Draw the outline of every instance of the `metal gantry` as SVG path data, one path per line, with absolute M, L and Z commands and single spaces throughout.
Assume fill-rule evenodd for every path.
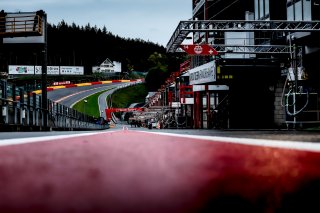
M 286 45 L 231 45 L 217 44 L 213 44 L 212 47 L 221 54 L 271 54 L 290 54 L 290 46 Z M 185 52 L 180 48 L 178 48 L 177 52 Z
M 177 27 L 170 40 L 167 45 L 167 52 L 175 52 L 181 43 L 185 40 L 189 33 L 196 32 L 286 32 L 290 33 L 299 32 L 320 32 L 320 21 L 284 21 L 282 20 L 278 21 L 274 20 L 270 21 L 257 20 L 253 21 L 237 20 L 191 20 L 187 21 L 181 21 Z

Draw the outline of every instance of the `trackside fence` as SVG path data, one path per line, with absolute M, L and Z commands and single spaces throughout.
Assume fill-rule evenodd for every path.
M 4 80 L 0 80 L 0 131 L 37 131 L 60 130 L 89 130 L 108 129 L 109 125 L 101 120 L 84 114 L 73 109 L 52 101 L 48 99 L 48 109 L 44 109 L 41 107 L 42 99 L 41 95 L 36 95 L 30 91 L 26 91 L 22 88 L 19 88 L 14 85 L 10 85 Z M 43 125 L 46 118 L 47 128 Z

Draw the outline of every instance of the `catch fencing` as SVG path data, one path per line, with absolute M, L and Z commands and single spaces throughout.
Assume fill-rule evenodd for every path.
M 48 109 L 42 108 L 42 96 L 31 92 L 32 91 L 25 91 L 23 87 L 18 87 L 15 85 L 8 84 L 6 80 L 0 80 L 0 107 L 1 111 L 0 118 L 0 131 L 37 131 L 60 130 L 91 130 L 106 129 L 110 127 L 103 119 L 90 116 L 55 102 L 48 100 Z

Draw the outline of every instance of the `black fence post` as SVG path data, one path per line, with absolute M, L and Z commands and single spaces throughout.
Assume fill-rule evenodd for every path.
M 41 78 L 42 84 L 42 114 L 43 124 L 44 130 L 47 130 L 48 124 L 48 112 L 47 91 L 47 49 L 47 16 L 44 12 L 42 19 L 43 17 L 44 23 L 44 37 L 45 37 L 43 53 L 42 75 L 42 80 Z
M 21 88 L 19 88 L 19 93 L 20 101 L 19 99 L 20 105 L 20 124 L 23 125 L 24 125 L 25 111 L 24 94 L 24 90 Z

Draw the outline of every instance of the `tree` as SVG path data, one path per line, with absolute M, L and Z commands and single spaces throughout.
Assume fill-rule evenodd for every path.
M 93 26 L 89 23 L 84 26 L 80 26 L 75 23 L 68 24 L 63 20 L 56 25 L 48 24 L 48 66 L 71 66 L 69 65 L 83 66 L 86 75 L 92 75 L 92 67 L 101 64 L 107 57 L 113 61 L 117 61 L 122 63 L 123 72 L 134 71 L 140 71 L 146 73 L 151 70 L 158 70 L 156 71 L 166 75 L 175 65 L 175 58 L 171 57 L 166 51 L 164 47 L 157 44 L 139 39 L 124 38 L 109 32 L 105 26 L 100 30 L 97 26 Z M 7 71 L 8 63 L 31 65 L 38 65 L 42 63 L 42 45 L 26 45 L 20 46 L 7 44 L 1 47 L 0 68 L 6 67 L 2 70 Z
M 166 56 L 163 54 L 156 52 L 155 52 L 149 56 L 148 61 L 150 63 L 151 67 L 148 71 L 148 73 L 146 77 L 146 85 L 148 90 L 151 91 L 155 91 L 160 88 L 163 83 L 168 75 L 168 63 L 167 65 L 168 60 Z

